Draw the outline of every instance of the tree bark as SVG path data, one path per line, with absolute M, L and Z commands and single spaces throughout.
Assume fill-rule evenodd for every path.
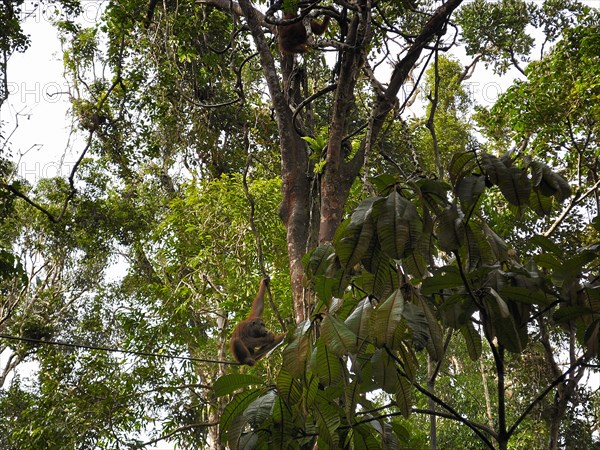
M 369 0 L 361 0 L 352 15 L 344 46 L 340 51 L 340 69 L 331 118 L 325 169 L 322 175 L 318 194 L 311 191 L 314 176 L 306 144 L 294 128 L 292 111 L 276 70 L 274 60 L 264 35 L 264 16 L 253 7 L 249 0 L 239 0 L 239 8 L 234 2 L 228 9 L 245 17 L 258 52 L 276 117 L 279 133 L 279 144 L 281 149 L 282 185 L 283 199 L 280 210 L 280 215 L 287 231 L 288 252 L 295 318 L 298 323 L 308 317 L 308 303 L 305 299 L 301 259 L 312 244 L 311 236 L 313 197 L 318 197 L 320 201 L 318 241 L 330 242 L 341 221 L 350 189 L 364 164 L 366 155 L 376 140 L 387 115 L 395 103 L 400 89 L 423 50 L 430 40 L 438 34 L 443 34 L 446 23 L 452 13 L 463 0 L 449 0 L 435 11 L 407 52 L 406 56 L 396 65 L 385 93 L 379 97 L 371 115 L 366 135 L 353 158 L 347 161 L 343 151 L 345 141 L 349 136 L 349 110 L 354 106 L 354 92 L 370 43 L 370 22 L 371 4 Z M 290 68 L 291 59 L 284 60 L 282 66 Z M 207 0 L 218 7 L 222 0 Z

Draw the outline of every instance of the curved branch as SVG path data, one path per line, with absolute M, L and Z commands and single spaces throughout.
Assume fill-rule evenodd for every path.
M 567 215 L 578 203 L 591 195 L 596 193 L 598 188 L 600 185 L 600 179 L 595 184 L 589 188 L 586 192 L 576 197 L 573 197 L 569 203 L 564 209 L 547 231 L 542 234 L 545 237 L 549 237 L 558 227 L 566 217 Z
M 464 424 L 470 428 L 490 449 L 494 448 L 493 444 L 490 441 L 483 433 L 484 431 L 494 438 L 497 438 L 497 433 L 490 428 L 484 425 L 474 423 L 460 415 L 455 409 L 440 398 L 423 387 L 415 381 L 411 380 L 404 372 L 397 367 L 397 372 L 408 381 L 420 392 L 427 397 L 431 399 L 443 408 L 447 410 L 454 419 Z M 395 360 L 400 366 L 403 364 L 387 347 L 384 347 L 389 356 Z
M 564 372 L 558 377 L 545 389 L 535 398 L 523 412 L 515 422 L 510 428 L 507 433 L 507 438 L 511 436 L 516 430 L 519 424 L 526 418 L 529 413 L 539 402 L 545 398 L 547 394 L 557 386 L 563 382 L 568 375 L 578 367 L 584 367 L 586 360 L 585 356 L 582 356 L 572 365 Z
M 316 99 L 321 96 L 336 89 L 338 85 L 337 83 L 333 83 L 329 85 L 306 98 L 295 108 L 293 112 L 292 119 L 296 132 L 301 136 L 305 135 L 302 130 L 299 129 L 296 125 L 296 118 L 302 109 L 311 103 Z

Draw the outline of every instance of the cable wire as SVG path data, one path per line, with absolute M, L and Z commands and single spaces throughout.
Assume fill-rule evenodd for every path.
M 111 347 L 88 345 L 71 343 L 59 341 L 53 341 L 22 337 L 12 336 L 0 333 L 0 338 L 3 339 L 38 344 L 58 346 L 91 350 L 95 350 L 113 353 L 120 353 L 138 356 L 149 357 L 156 357 L 166 359 L 181 360 L 232 365 L 239 365 L 237 362 L 198 358 L 194 357 L 179 356 L 166 354 L 160 354 L 156 353 L 131 350 L 127 350 Z

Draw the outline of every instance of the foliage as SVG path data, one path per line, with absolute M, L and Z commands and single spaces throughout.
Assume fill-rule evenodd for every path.
M 316 248 L 305 260 L 307 275 L 319 299 L 311 320 L 299 323 L 284 353 L 283 366 L 277 380 L 277 391 L 253 391 L 258 396 L 238 405 L 230 412 L 236 417 L 250 417 L 250 411 L 260 403 L 264 417 L 259 423 L 248 423 L 256 431 L 240 436 L 238 427 L 233 442 L 230 436 L 232 423 L 237 423 L 234 417 L 220 423 L 231 448 L 243 448 L 246 442 L 264 446 L 280 427 L 289 428 L 285 436 L 305 436 L 297 445 L 301 448 L 312 446 L 315 438 L 321 448 L 335 448 L 341 445 L 376 446 L 389 439 L 399 447 L 404 437 L 403 428 L 397 429 L 389 418 L 399 414 L 407 418 L 413 409 L 411 384 L 424 393 L 416 378 L 419 350 L 426 349 L 433 362 L 444 359 L 443 332 L 435 317 L 440 316 L 443 328 L 462 332 L 468 354 L 476 361 L 482 354 L 482 336 L 492 348 L 497 364 L 504 363 L 504 349 L 517 355 L 526 351 L 540 311 L 552 312 L 556 322 L 577 327 L 580 343 L 589 355 L 598 356 L 597 282 L 590 273 L 590 285 L 581 284 L 580 277 L 600 262 L 598 247 L 582 248 L 574 258 L 564 258 L 559 248 L 540 236 L 536 242 L 540 250 L 528 255 L 516 255 L 479 215 L 479 198 L 496 185 L 508 203 L 520 208 L 538 208 L 540 198 L 561 202 L 571 195 L 567 182 L 547 167 L 531 160 L 526 168 L 518 168 L 513 161 L 470 152 L 455 155 L 450 166 L 451 185 L 427 179 L 408 185 L 388 175 L 373 180 L 381 195 L 364 200 L 342 224 L 334 241 Z M 385 409 L 377 408 L 368 395 L 381 388 L 390 396 Z M 445 401 L 437 400 L 456 420 L 465 422 Z M 487 445 L 494 433 L 486 435 L 466 422 Z M 278 408 L 289 412 L 295 420 L 287 425 Z M 248 398 L 248 389 L 235 398 Z M 431 261 L 448 261 L 439 266 Z
M 88 26 L 74 17 L 79 11 L 77 2 L 60 2 L 65 12 L 54 17 L 61 39 L 74 128 L 85 140 L 71 174 L 28 185 L 9 162 L 10 134 L 1 129 L 0 182 L 0 364 L 0 448 L 145 448 L 170 443 L 187 448 L 464 448 L 592 448 L 599 443 L 594 431 L 600 394 L 585 385 L 588 373 L 597 372 L 600 347 L 598 112 L 598 13 L 573 0 L 473 2 L 445 2 L 314 3 L 299 12 L 307 18 L 330 15 L 331 25 L 304 56 L 282 56 L 276 46 L 279 4 L 184 0 L 179 3 L 127 0 L 106 4 L 98 21 Z M 247 313 L 261 276 L 272 278 L 265 320 L 270 331 L 288 331 L 284 345 L 254 367 L 234 367 L 227 352 L 228 334 Z M 522 74 L 488 110 L 477 105 L 465 83 L 482 62 L 500 74 Z M 16 1 L 0 5 L 3 80 L 9 55 L 27 48 Z M 443 53 L 459 43 L 473 59 L 467 64 Z M 541 60 L 529 63 L 538 47 Z

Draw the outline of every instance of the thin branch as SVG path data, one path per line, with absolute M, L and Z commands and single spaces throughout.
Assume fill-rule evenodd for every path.
M 476 55 L 472 62 L 464 68 L 463 72 L 461 73 L 459 77 L 458 82 L 460 85 L 463 81 L 467 80 L 471 77 L 478 62 L 481 58 L 484 55 L 480 53 Z
M 301 131 L 296 125 L 296 118 L 300 111 L 315 100 L 323 95 L 336 89 L 337 87 L 337 83 L 333 83 L 329 85 L 306 98 L 294 109 L 293 114 L 293 119 L 294 126 L 297 132 L 301 137 L 307 135 Z
M 109 353 L 119 353 L 137 356 L 150 357 L 155 357 L 165 359 L 170 359 L 179 360 L 211 363 L 233 365 L 240 365 L 236 362 L 232 361 L 224 361 L 209 359 L 205 359 L 193 357 L 188 357 L 166 354 L 121 349 L 113 347 L 98 346 L 81 344 L 70 343 L 61 341 L 55 341 L 14 336 L 4 334 L 0 332 L 0 339 L 4 339 L 14 341 L 25 342 L 40 345 L 46 345 L 101 351 Z
M 398 363 L 397 369 L 398 373 L 411 383 L 417 390 L 427 397 L 435 401 L 439 405 L 450 413 L 454 419 L 464 424 L 470 428 L 490 449 L 494 448 L 493 444 L 490 441 L 483 433 L 484 431 L 494 438 L 498 438 L 496 432 L 492 429 L 484 425 L 473 422 L 463 417 L 451 406 L 440 398 L 423 387 L 415 381 L 410 379 L 399 367 L 403 364 L 387 347 L 385 347 L 386 352 Z
M 192 429 L 203 427 L 210 427 L 217 426 L 219 422 L 209 423 L 201 423 L 193 424 L 182 426 L 167 434 L 161 436 L 157 438 L 140 444 L 135 445 L 133 448 L 142 448 L 170 438 L 179 433 Z
M 596 193 L 598 188 L 600 185 L 600 179 L 595 184 L 589 188 L 586 192 L 579 196 L 572 197 L 568 204 L 547 231 L 546 230 L 543 234 L 544 237 L 549 237 L 558 227 L 566 217 L 568 214 L 578 203 L 591 195 Z
M 425 126 L 431 134 L 435 159 L 439 177 L 443 182 L 444 169 L 440 157 L 439 148 L 434 119 L 438 104 L 439 98 L 439 87 L 441 78 L 439 72 L 439 54 L 437 50 L 434 50 L 434 92 L 432 97 L 429 93 L 428 98 L 431 104 L 431 108 L 429 116 Z M 436 45 L 439 44 L 441 38 L 439 35 L 436 41 Z
M 256 241 L 258 262 L 262 276 L 267 276 L 266 268 L 265 266 L 261 236 L 256 225 L 255 216 L 255 201 L 249 190 L 248 182 L 247 178 L 253 156 L 250 150 L 250 142 L 247 126 L 244 130 L 244 141 L 246 146 L 247 158 L 245 169 L 243 175 L 243 185 L 245 194 L 250 207 L 250 212 L 249 216 L 250 226 Z M 270 305 L 279 321 L 283 330 L 286 328 L 285 323 L 274 301 L 270 288 L 268 288 L 268 296 Z
M 564 372 L 558 377 L 545 389 L 535 398 L 523 412 L 507 432 L 507 438 L 514 434 L 518 426 L 527 416 L 532 409 L 540 402 L 545 398 L 547 394 L 564 381 L 568 375 L 578 367 L 585 367 L 585 356 L 582 356 L 572 365 Z

